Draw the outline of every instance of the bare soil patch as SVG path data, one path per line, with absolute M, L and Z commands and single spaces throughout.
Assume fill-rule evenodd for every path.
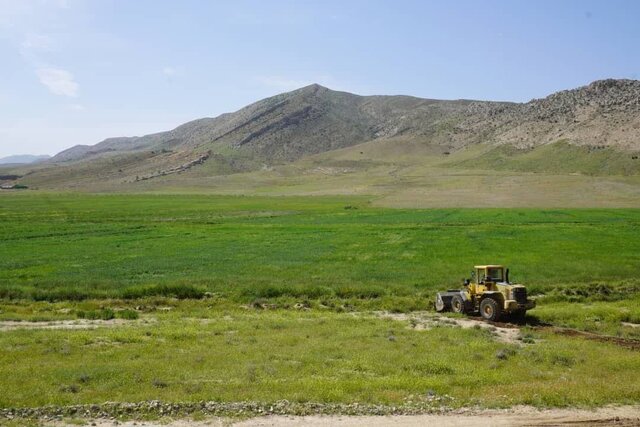
M 401 313 L 379 312 L 375 314 L 382 318 L 388 318 L 400 321 L 405 321 L 409 322 L 409 327 L 414 329 L 423 330 L 450 325 L 458 326 L 464 328 L 480 328 L 490 330 L 494 335 L 498 341 L 504 342 L 510 344 L 521 344 L 520 337 L 520 325 L 503 322 L 488 322 L 479 317 L 459 318 L 451 318 L 428 312 L 414 312 L 409 314 Z M 614 344 L 635 351 L 640 351 L 640 340 L 619 337 L 599 334 L 568 328 L 559 327 L 548 324 L 536 324 L 534 325 L 527 325 L 534 329 L 541 330 L 547 330 L 560 335 L 582 338 L 595 341 Z
M 576 336 L 591 340 L 608 343 L 612 343 L 631 350 L 640 351 L 640 340 L 637 340 L 607 335 L 602 335 L 568 328 L 552 327 L 552 331 L 557 334 L 568 336 Z
M 419 330 L 427 330 L 436 327 L 443 327 L 450 326 L 459 327 L 467 329 L 472 328 L 479 328 L 491 331 L 497 340 L 503 342 L 511 344 L 519 344 L 520 331 L 517 326 L 509 324 L 488 323 L 471 318 L 451 318 L 428 312 L 397 313 L 381 312 L 377 312 L 376 315 L 382 318 L 388 318 L 399 321 L 408 322 L 408 328 Z
M 87 319 L 77 319 L 73 320 L 49 321 L 0 321 L 0 332 L 4 332 L 21 329 L 92 329 L 104 327 L 117 327 L 137 323 L 147 323 L 151 319 L 137 320 L 117 319 L 105 320 L 97 319 L 93 320 Z
M 640 328 L 640 324 L 628 322 L 621 322 L 622 326 L 624 326 L 634 328 Z
M 229 426 L 238 427 L 290 427 L 307 426 L 326 427 L 330 426 L 351 427 L 368 426 L 372 427 L 395 426 L 411 427 L 426 426 L 456 427 L 461 426 L 612 426 L 628 427 L 640 425 L 640 407 L 634 406 L 597 408 L 592 410 L 582 409 L 555 409 L 539 410 L 535 408 L 522 406 L 501 410 L 462 409 L 443 414 L 379 416 L 353 416 L 331 415 L 293 416 L 274 415 L 252 418 L 240 421 L 227 418 L 214 417 L 196 421 L 186 419 L 153 421 L 131 421 L 123 422 L 101 419 L 89 420 L 87 424 L 102 427 L 110 427 L 116 425 L 127 427 L 139 426 L 150 427 L 180 427 Z M 71 425 L 63 422 L 55 422 L 47 425 L 63 427 Z

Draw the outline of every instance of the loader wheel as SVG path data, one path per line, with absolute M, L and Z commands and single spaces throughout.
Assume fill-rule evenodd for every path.
M 486 298 L 481 301 L 480 306 L 480 310 L 481 316 L 485 319 L 490 321 L 494 321 L 498 320 L 501 314 L 501 308 L 498 302 L 491 298 Z
M 452 298 L 451 302 L 451 306 L 452 312 L 457 313 L 464 313 L 465 309 L 465 305 L 463 300 L 461 296 L 459 295 L 454 295 Z

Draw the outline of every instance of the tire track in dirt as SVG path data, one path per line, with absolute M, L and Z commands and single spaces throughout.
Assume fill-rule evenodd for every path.
M 448 317 L 424 311 L 425 312 L 399 313 L 376 312 L 375 315 L 382 318 L 389 318 L 394 320 L 410 322 L 412 329 L 429 329 L 436 326 L 453 325 L 457 325 L 463 328 L 469 328 L 473 327 L 491 330 L 499 341 L 512 344 L 519 344 L 520 331 L 522 327 L 528 327 L 535 331 L 546 331 L 570 337 L 576 337 L 599 342 L 613 344 L 634 351 L 640 351 L 640 340 L 600 334 L 575 329 L 556 326 L 535 320 L 521 323 L 499 322 L 487 321 L 478 316 L 470 316 L 463 318 Z

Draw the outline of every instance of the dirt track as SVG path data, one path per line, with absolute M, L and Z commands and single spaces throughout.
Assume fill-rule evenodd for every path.
M 521 325 L 512 323 L 500 322 L 488 322 L 479 317 L 455 318 L 449 318 L 428 312 L 413 312 L 409 314 L 399 313 L 377 312 L 377 317 L 387 318 L 400 321 L 410 322 L 412 328 L 417 329 L 429 329 L 437 324 L 454 324 L 463 328 L 469 328 L 473 327 L 491 330 L 495 335 L 497 340 L 507 343 L 514 344 L 518 344 L 518 339 Z M 557 327 L 550 324 L 535 323 L 526 325 L 535 330 L 544 330 L 552 332 L 556 334 L 581 338 L 596 341 L 614 344 L 631 350 L 640 351 L 640 340 L 598 334 L 570 328 Z
M 295 427 L 304 426 L 327 427 L 332 426 L 349 427 L 372 426 L 370 427 L 399 426 L 407 427 L 430 426 L 455 427 L 460 426 L 623 426 L 640 426 L 640 406 L 627 406 L 625 407 L 607 407 L 594 410 L 565 409 L 539 410 L 529 407 L 517 407 L 507 410 L 459 411 L 455 413 L 406 416 L 307 416 L 300 417 L 288 416 L 273 416 L 254 418 L 242 421 L 235 421 L 223 418 L 214 418 L 198 421 L 181 420 L 156 422 L 125 422 L 117 425 L 129 427 L 137 426 L 192 427 L 217 426 L 250 427 L 268 426 L 279 427 Z M 109 427 L 117 424 L 112 420 L 95 420 L 95 426 Z M 49 425 L 60 426 L 67 426 L 64 424 L 57 423 Z

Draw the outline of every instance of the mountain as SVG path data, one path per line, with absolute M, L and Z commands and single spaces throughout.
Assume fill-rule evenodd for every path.
M 1 158 L 0 159 L 0 164 L 6 165 L 7 164 L 29 164 L 49 159 L 52 156 L 46 155 L 13 155 Z
M 357 191 L 383 191 L 369 183 L 377 167 L 388 165 L 392 181 L 412 185 L 411 168 L 419 168 L 422 174 L 453 170 L 557 174 L 579 174 L 591 176 L 640 176 L 640 81 L 609 79 L 523 103 L 460 100 L 446 101 L 403 96 L 362 96 L 331 90 L 316 84 L 259 101 L 232 113 L 191 121 L 172 130 L 139 137 L 109 138 L 93 146 L 79 145 L 64 151 L 36 167 L 19 170 L 25 182 L 39 187 L 117 190 L 180 187 L 204 187 L 221 191 L 244 191 L 248 188 L 269 188 L 285 176 L 290 189 L 322 170 L 342 176 L 321 191 L 329 192 L 355 186 L 352 173 L 361 173 L 366 181 Z
M 401 136 L 424 137 L 432 139 L 432 143 L 446 145 L 454 148 L 478 142 L 499 142 L 521 147 L 530 147 L 562 139 L 571 139 L 577 145 L 603 145 L 626 149 L 637 149 L 640 130 L 636 127 L 640 105 L 640 82 L 633 80 L 602 80 L 578 89 L 559 92 L 548 97 L 523 104 L 464 100 L 446 101 L 423 99 L 406 96 L 361 96 L 331 90 L 316 84 L 254 103 L 234 113 L 192 121 L 173 130 L 140 137 L 110 138 L 93 146 L 75 146 L 53 157 L 52 162 L 78 161 L 108 154 L 149 150 L 219 150 L 223 148 L 271 162 L 295 160 L 303 156 L 345 147 L 374 139 Z
M 406 96 L 361 96 L 336 91 L 314 84 L 295 91 L 275 96 L 252 104 L 234 113 L 192 121 L 170 131 L 140 137 L 124 138 L 111 138 L 93 146 L 77 146 L 56 155 L 51 162 L 66 162 L 98 157 L 106 154 L 147 150 L 187 150 L 210 149 L 217 151 L 236 151 L 239 157 L 252 157 L 269 162 L 292 161 L 303 156 L 345 147 L 378 138 L 409 134 L 417 136 L 436 136 L 453 122 L 477 115 L 479 104 L 489 109 L 507 104 L 501 103 L 462 101 L 443 101 L 423 99 Z

